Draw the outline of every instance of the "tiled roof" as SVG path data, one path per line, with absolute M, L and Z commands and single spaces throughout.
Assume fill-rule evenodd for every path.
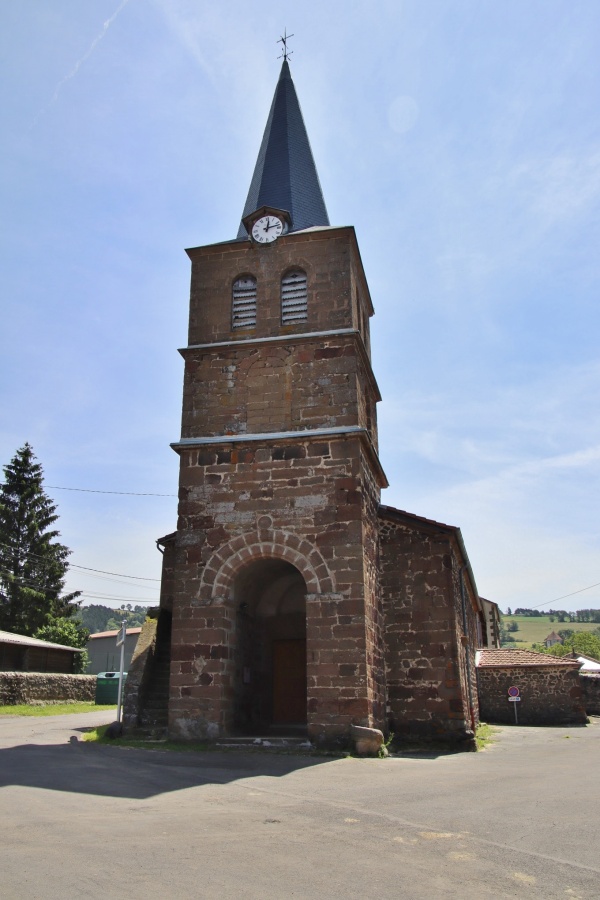
M 0 631 L 0 643 L 10 644 L 47 649 L 53 649 L 68 650 L 74 652 L 84 652 L 79 649 L 42 640 L 18 634 Z
M 579 663 L 571 658 L 557 657 L 530 650 L 520 649 L 503 648 L 501 649 L 483 649 L 477 651 L 476 666 L 481 667 L 503 667 L 526 666 L 532 667 L 555 666 L 579 667 Z
M 121 629 L 117 629 L 98 633 L 90 634 L 89 639 L 105 638 L 110 637 L 116 637 Z M 126 629 L 126 635 L 138 634 L 142 631 L 141 627 L 137 627 L 135 628 L 130 628 Z
M 292 220 L 291 231 L 295 232 L 314 226 L 329 226 L 329 220 L 306 129 L 287 60 L 284 60 L 263 137 L 242 218 L 263 206 L 270 206 L 289 212 Z M 239 229 L 238 239 L 245 239 L 248 235 L 242 222 Z
M 460 529 L 456 526 L 450 525 L 412 513 L 385 505 L 379 504 L 379 514 L 384 518 L 401 518 L 428 525 L 437 527 L 450 532 L 454 532 Z

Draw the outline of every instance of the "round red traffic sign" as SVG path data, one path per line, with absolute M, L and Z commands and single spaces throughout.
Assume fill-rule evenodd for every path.
M 519 688 L 515 686 L 512 686 L 508 688 L 508 695 L 511 697 L 515 697 L 519 696 L 520 692 Z

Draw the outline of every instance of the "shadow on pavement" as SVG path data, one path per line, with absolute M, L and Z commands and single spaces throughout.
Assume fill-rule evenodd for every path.
M 137 750 L 76 742 L 64 745 L 45 745 L 29 744 L 0 749 L 0 787 L 18 785 L 56 791 L 136 799 L 146 799 L 161 794 L 207 784 L 226 784 L 240 779 L 263 776 L 282 777 L 300 769 L 332 763 L 334 759 L 230 751 L 180 752 Z

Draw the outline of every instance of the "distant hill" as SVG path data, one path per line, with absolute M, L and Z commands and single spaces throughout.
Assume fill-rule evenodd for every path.
M 552 631 L 559 632 L 564 629 L 570 629 L 574 631 L 597 632 L 599 625 L 594 622 L 559 622 L 556 616 L 540 616 L 502 615 L 502 621 L 503 631 L 508 630 L 508 640 L 515 643 L 518 648 L 529 649 L 533 643 L 542 643 Z M 519 626 L 517 631 L 511 631 L 511 623 L 515 623 Z M 503 646 L 507 642 L 503 641 Z
M 115 630 L 121 627 L 122 620 L 127 619 L 127 628 L 140 627 L 146 619 L 147 606 L 141 606 L 123 605 L 120 610 L 97 604 L 80 607 L 77 615 L 82 623 L 92 634 L 105 631 Z

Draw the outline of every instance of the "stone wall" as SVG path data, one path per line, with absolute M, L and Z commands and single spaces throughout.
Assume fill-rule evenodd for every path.
M 144 699 L 144 690 L 149 679 L 155 647 L 158 618 L 158 609 L 147 610 L 147 618 L 142 627 L 129 668 L 124 690 L 123 705 L 123 724 L 126 729 L 134 729 L 139 726 Z
M 474 660 L 477 637 L 477 616 L 473 591 L 461 569 L 462 564 L 450 530 L 384 506 L 381 513 L 381 580 L 385 626 L 388 709 L 391 730 L 399 737 L 451 740 L 471 740 L 478 715 Z M 467 631 L 463 627 L 463 600 L 460 583 L 462 577 Z
M 372 433 L 377 393 L 360 350 L 360 338 L 355 333 L 330 337 L 288 338 L 280 344 L 230 342 L 227 346 L 192 348 L 184 350 L 186 362 L 182 427 L 182 438 L 204 437 L 227 434 L 255 434 L 303 429 L 356 425 L 367 428 Z
M 580 676 L 580 682 L 583 693 L 583 700 L 587 715 L 600 716 L 600 675 L 586 674 L 581 673 Z
M 91 701 L 95 700 L 96 680 L 96 675 L 83 675 L 53 674 L 26 672 L 0 672 L 0 705 L 11 705 L 26 704 L 36 701 Z
M 519 724 L 534 725 L 585 724 L 586 718 L 583 695 L 578 668 L 574 666 L 564 667 L 555 664 L 551 666 L 513 666 L 509 667 L 481 666 L 477 670 L 481 719 L 487 722 L 515 724 L 514 703 L 507 700 L 509 686 L 518 686 L 521 698 L 517 712 Z

